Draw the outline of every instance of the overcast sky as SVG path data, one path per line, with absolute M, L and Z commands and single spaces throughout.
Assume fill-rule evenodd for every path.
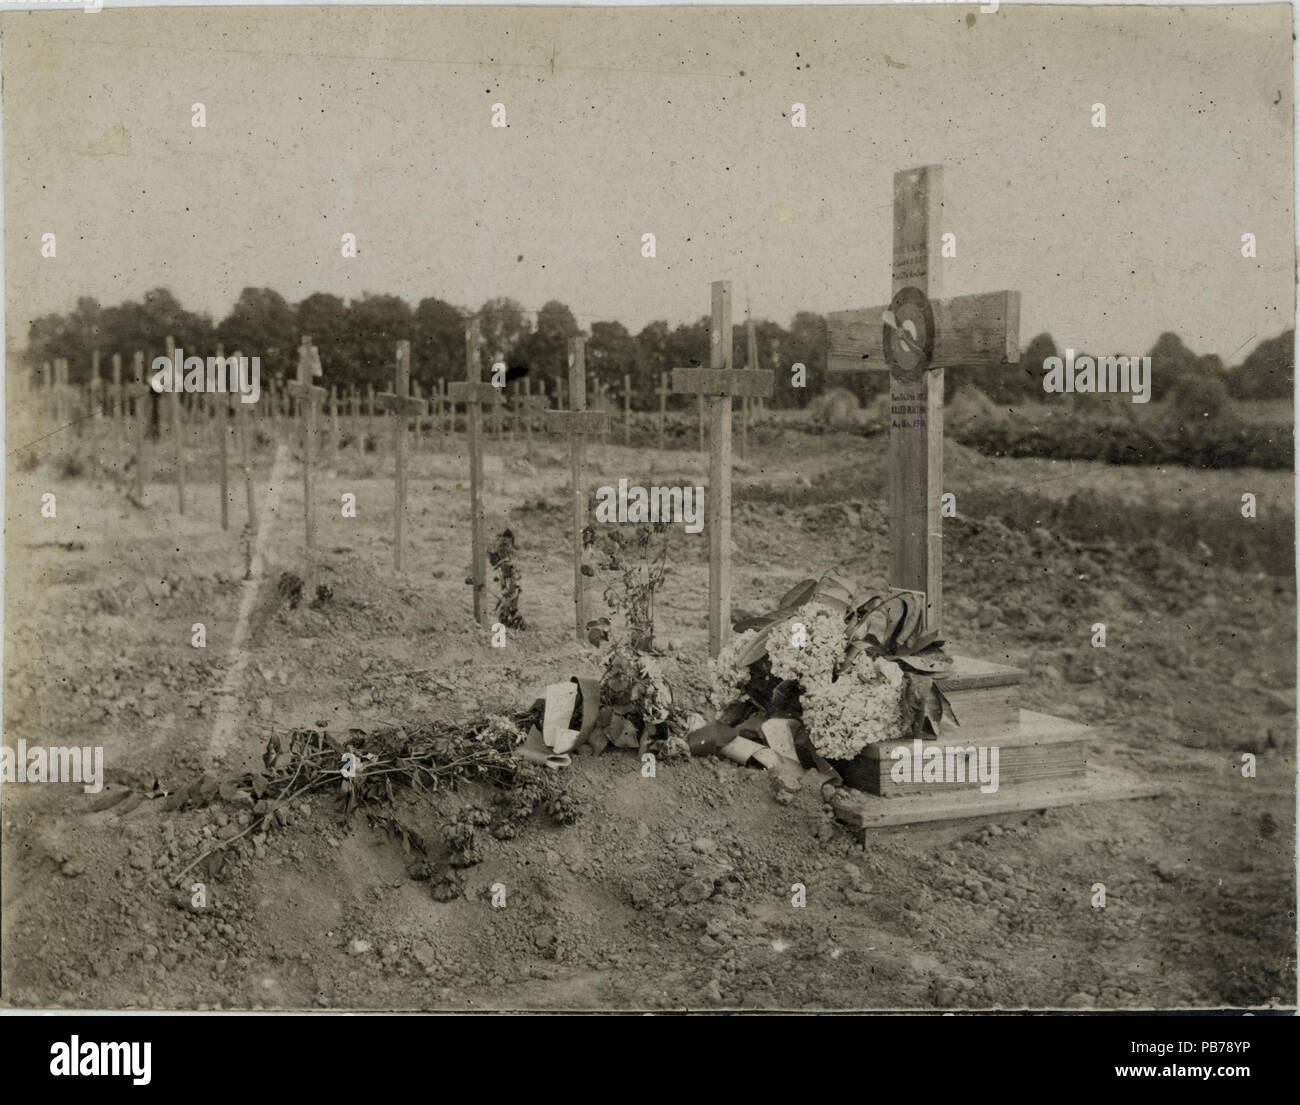
M 256 9 L 6 13 L 1 16 L 7 330 L 22 345 L 30 318 L 92 295 L 109 305 L 164 284 L 188 307 L 222 317 L 245 285 L 271 285 L 293 302 L 315 291 L 440 297 L 465 307 L 506 294 L 534 309 L 553 297 L 570 305 L 582 324 L 617 318 L 634 331 L 655 318 L 687 322 L 708 312 L 710 280 L 732 279 L 736 306 L 787 324 L 794 311 L 868 306 L 888 300 L 892 175 L 898 168 L 942 162 L 947 179 L 944 229 L 958 235 L 958 257 L 945 263 L 947 295 L 1008 288 L 1022 291 L 1022 344 L 1039 331 L 1089 351 L 1144 352 L 1164 329 L 1233 363 L 1294 320 L 1291 11 L 1286 5 L 1224 8 L 1041 8 L 906 4 L 860 9 Z M 40 234 L 57 232 L 57 260 L 40 259 Z M 360 257 L 341 257 L 342 233 L 357 234 Z M 1242 233 L 1257 235 L 1258 259 L 1241 257 Z M 658 257 L 641 258 L 641 234 L 657 235 Z M 490 127 L 492 104 L 505 104 L 509 128 Z M 806 104 L 808 127 L 790 126 L 792 103 Z M 207 128 L 191 127 L 193 103 L 206 105 Z M 1093 103 L 1106 104 L 1106 128 L 1091 126 Z

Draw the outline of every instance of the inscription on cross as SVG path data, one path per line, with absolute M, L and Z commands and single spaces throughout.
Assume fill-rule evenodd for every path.
M 731 282 L 718 280 L 711 285 L 710 368 L 682 367 L 673 369 L 673 392 L 698 395 L 709 407 L 709 476 L 707 525 L 710 537 L 709 608 L 709 655 L 717 657 L 730 632 L 730 538 L 732 405 L 734 396 L 771 396 L 773 389 L 773 373 L 761 371 L 738 371 L 733 368 L 733 347 Z
M 380 409 L 394 413 L 395 496 L 394 517 L 394 570 L 403 571 L 405 518 L 407 495 L 406 464 L 406 433 L 409 418 L 413 415 L 418 419 L 427 412 L 428 405 L 423 399 L 410 397 L 410 341 L 402 340 L 397 343 L 395 381 L 395 392 L 378 394 L 375 398 Z
M 830 313 L 829 372 L 888 371 L 890 375 L 889 503 L 891 547 L 890 583 L 893 588 L 925 592 L 927 629 L 942 632 L 942 499 L 944 369 L 995 366 L 1019 361 L 1019 292 L 1005 291 L 941 299 L 943 167 L 923 166 L 894 174 L 892 300 L 888 306 Z
M 323 374 L 318 352 L 308 335 L 303 335 L 300 345 L 296 381 L 288 382 L 286 390 L 295 400 L 300 412 L 305 411 L 302 427 L 305 534 L 306 551 L 310 559 L 315 547 L 315 507 L 312 486 L 317 405 L 327 394 L 326 389 L 312 384 L 312 378 Z

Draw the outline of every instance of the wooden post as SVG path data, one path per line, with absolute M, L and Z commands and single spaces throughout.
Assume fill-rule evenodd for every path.
M 701 394 L 698 398 L 698 448 L 701 453 L 705 453 L 705 424 L 706 426 L 704 397 Z
M 712 284 L 709 369 L 679 368 L 674 370 L 674 391 L 708 396 L 710 434 L 707 522 L 710 540 L 709 605 L 709 648 L 711 657 L 718 656 L 730 633 L 730 591 L 731 420 L 733 395 L 770 394 L 773 386 L 772 374 L 734 370 L 732 347 L 731 286 L 729 281 L 719 281 Z
M 423 428 L 422 423 L 424 415 L 429 409 L 428 403 L 424 399 L 422 386 L 417 381 L 413 386 L 415 400 L 420 401 L 421 405 L 414 422 L 414 450 L 418 453 L 421 449 L 423 434 Z
M 660 385 L 657 391 L 659 398 L 658 447 L 660 451 L 664 450 L 665 444 L 666 408 L 667 397 L 671 392 L 668 373 L 660 373 Z
M 340 446 L 341 438 L 339 416 L 339 401 L 337 385 L 331 384 L 329 391 L 329 396 L 331 427 L 331 458 L 336 457 Z
M 876 369 L 890 372 L 891 405 L 889 495 L 891 554 L 890 584 L 894 589 L 925 592 L 925 628 L 942 636 L 942 476 L 944 368 L 1008 365 L 1019 360 L 1019 293 L 1006 291 L 941 299 L 943 167 L 935 165 L 900 171 L 894 176 L 893 299 L 887 307 L 830 313 L 828 367 L 830 373 Z
M 175 344 L 172 336 L 168 335 L 166 339 L 166 352 L 171 364 L 169 370 L 172 375 L 172 383 L 170 408 L 172 413 L 171 426 L 174 445 L 178 499 L 178 512 L 183 515 L 185 511 L 185 461 L 182 434 L 182 420 L 180 388 L 183 377 L 182 366 L 177 366 L 175 358 Z
M 219 438 L 220 488 L 220 507 L 221 527 L 224 531 L 229 529 L 229 503 L 227 437 L 229 432 L 230 410 L 230 391 L 219 393 L 220 398 L 212 397 L 218 419 Z M 224 357 L 224 345 L 219 343 L 217 347 L 217 358 L 222 361 L 221 372 L 225 372 Z M 236 380 L 239 375 L 236 368 Z
M 631 445 L 631 378 L 630 374 L 623 374 L 623 443 L 626 448 Z
M 484 404 L 497 404 L 499 396 L 493 385 L 481 383 L 480 334 L 479 320 L 471 317 L 466 328 L 466 381 L 452 383 L 448 391 L 452 402 L 463 401 L 466 405 L 470 460 L 471 535 L 472 539 L 470 583 L 473 589 L 473 609 L 475 620 L 481 624 L 483 620 L 483 600 L 486 583 L 486 544 L 484 530 L 484 510 L 482 500 L 483 475 L 482 408 Z
M 246 496 L 247 522 L 251 533 L 257 533 L 258 521 L 255 505 L 255 498 L 251 470 L 249 437 L 251 433 L 248 416 L 244 410 L 242 399 L 235 403 L 242 473 Z M 234 356 L 238 362 L 241 358 L 241 352 L 235 349 Z
M 404 524 L 406 504 L 406 438 L 407 420 L 413 413 L 417 419 L 427 410 L 424 400 L 409 397 L 410 383 L 410 340 L 400 340 L 397 347 L 394 393 L 382 393 L 377 396 L 381 410 L 393 412 L 395 469 L 394 536 L 394 569 L 399 572 L 403 570 L 404 550 Z
M 134 400 L 133 404 L 135 448 L 135 476 L 136 498 L 142 505 L 144 501 L 144 453 L 145 425 L 148 414 L 150 390 L 146 381 L 144 369 L 144 353 L 136 350 L 133 357 L 133 370 Z
M 120 353 L 114 352 L 111 363 L 113 391 L 112 409 L 119 439 L 124 442 L 126 438 L 126 428 L 124 404 L 124 395 L 122 379 L 122 361 Z
M 587 521 L 586 478 L 585 471 L 587 437 L 604 431 L 610 419 L 606 411 L 586 411 L 585 337 L 580 335 L 569 338 L 568 371 L 569 409 L 548 411 L 545 416 L 545 426 L 548 432 L 566 434 L 569 439 L 573 517 L 572 526 L 572 546 L 574 561 L 574 601 L 576 633 L 578 641 L 586 643 L 587 609 L 584 577 L 582 572 L 583 534 Z
M 758 370 L 756 331 L 755 324 L 747 308 L 746 328 L 747 334 L 747 345 L 746 370 L 754 371 Z M 746 459 L 751 405 L 751 400 L 749 396 L 742 396 L 741 425 L 741 438 L 740 455 L 742 459 Z
M 317 404 L 326 394 L 325 389 L 310 383 L 314 377 L 321 375 L 319 356 L 308 335 L 303 335 L 299 350 L 297 379 L 287 384 L 286 393 L 295 399 L 302 424 L 304 508 L 305 520 L 305 539 L 308 571 L 312 569 L 315 549 L 315 515 L 312 476 L 314 445 L 317 428 L 316 422 Z

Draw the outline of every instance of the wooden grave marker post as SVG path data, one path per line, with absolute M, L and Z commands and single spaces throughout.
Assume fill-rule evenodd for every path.
M 138 350 L 133 354 L 133 428 L 135 448 L 135 478 L 136 498 L 143 506 L 144 498 L 144 444 L 148 414 L 150 389 L 147 383 L 144 368 L 144 353 Z
M 711 657 L 718 656 L 730 633 L 730 588 L 731 423 L 733 397 L 739 395 L 771 395 L 773 388 L 773 373 L 757 371 L 738 371 L 733 368 L 731 300 L 731 282 L 718 280 L 711 285 L 710 368 L 674 368 L 673 387 L 675 392 L 707 397 L 710 418 L 708 508 L 707 523 L 710 539 L 709 574 L 709 648 Z
M 305 545 L 309 564 L 315 550 L 315 507 L 312 486 L 312 471 L 314 459 L 314 445 L 317 428 L 317 405 L 327 394 L 325 389 L 312 383 L 313 378 L 323 374 L 318 353 L 308 334 L 303 336 L 299 349 L 297 379 L 286 383 L 286 394 L 294 398 L 302 426 Z
M 577 639 L 585 644 L 587 619 L 586 595 L 582 570 L 583 534 L 587 520 L 586 479 L 585 475 L 587 436 L 604 432 L 610 419 L 608 411 L 586 411 L 585 337 L 578 335 L 570 338 L 568 356 L 569 408 L 548 411 L 544 417 L 547 432 L 567 435 L 569 442 L 573 514 L 574 604 Z
M 220 399 L 214 398 L 215 413 L 217 417 L 220 440 L 219 458 L 220 468 L 220 505 L 221 527 L 224 531 L 229 529 L 228 451 L 227 445 L 230 417 L 230 391 L 219 393 Z M 219 343 L 216 351 L 224 372 L 224 345 Z
M 890 587 L 925 593 L 925 627 L 942 635 L 942 501 L 944 368 L 995 366 L 1019 361 L 1019 292 L 1005 291 L 941 299 L 942 166 L 932 165 L 897 172 L 894 177 L 892 299 L 888 306 L 830 313 L 829 372 L 885 370 L 890 373 L 889 501 L 891 553 Z
M 525 455 L 531 457 L 532 453 L 532 429 L 539 415 L 547 410 L 549 401 L 546 392 L 544 380 L 539 380 L 539 394 L 532 394 L 529 382 L 525 377 L 525 395 L 523 401 L 526 435 L 526 451 Z
M 484 532 L 483 481 L 483 406 L 499 404 L 499 392 L 493 385 L 481 381 L 482 368 L 480 351 L 481 339 L 479 320 L 472 317 L 466 327 L 466 380 L 449 384 L 448 395 L 451 403 L 463 402 L 466 407 L 470 462 L 471 534 L 471 575 L 469 581 L 473 589 L 473 610 L 475 621 L 481 624 L 483 619 L 482 601 L 486 585 L 486 541 Z
M 97 422 L 102 421 L 105 393 L 104 382 L 101 378 L 101 351 L 97 348 L 92 351 L 92 363 L 89 384 L 89 402 L 88 411 L 92 419 Z
M 631 377 L 628 373 L 622 376 L 623 392 L 623 443 L 625 447 L 631 445 Z
M 756 331 L 754 321 L 747 308 L 746 327 L 747 342 L 746 351 L 746 368 L 750 370 L 758 370 Z M 751 410 L 751 400 L 750 396 L 743 396 L 742 400 L 741 423 L 741 440 L 740 455 L 742 459 L 747 459 L 749 426 Z
M 428 408 L 424 400 L 410 397 L 410 340 L 400 340 L 397 344 L 394 392 L 377 394 L 376 398 L 380 410 L 393 412 L 395 471 L 394 531 L 394 569 L 399 572 L 404 570 L 405 518 L 407 495 L 406 464 L 406 436 L 409 416 L 415 415 L 417 422 Z
M 245 412 L 242 400 L 237 400 L 235 404 L 235 417 L 237 425 L 239 452 L 246 499 L 247 521 L 251 535 L 257 533 L 258 521 L 255 506 L 255 497 L 252 478 L 250 455 L 250 416 Z M 235 360 L 239 361 L 242 355 L 238 349 L 234 351 Z
M 122 361 L 120 353 L 116 352 L 112 356 L 111 365 L 113 392 L 112 411 L 117 427 L 117 433 L 120 440 L 125 442 L 126 430 L 124 403 L 124 394 L 122 378 Z
M 172 382 L 170 407 L 171 413 L 171 427 L 174 446 L 178 499 L 178 512 L 183 515 L 185 511 L 185 461 L 182 430 L 181 388 L 183 375 L 179 367 L 175 362 L 175 344 L 172 336 L 168 335 L 165 340 L 167 358 L 171 363 L 169 367 Z
M 669 373 L 660 373 L 660 383 L 656 393 L 659 398 L 658 443 L 658 448 L 662 451 L 665 447 L 666 404 L 668 395 L 672 394 Z

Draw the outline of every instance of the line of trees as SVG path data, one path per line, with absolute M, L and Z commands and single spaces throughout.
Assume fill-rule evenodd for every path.
M 308 333 L 319 350 L 326 384 L 391 387 L 396 340 L 412 342 L 412 378 L 428 389 L 435 379 L 464 379 L 465 321 L 470 312 L 432 296 L 413 307 L 398 296 L 370 294 L 348 301 L 320 292 L 292 305 L 273 289 L 248 287 L 222 320 L 187 310 L 167 288 L 154 289 L 138 301 L 103 308 L 95 298 L 82 297 L 71 312 L 46 314 L 30 323 L 26 359 L 30 370 L 58 357 L 68 360 L 70 383 L 87 382 L 93 350 L 99 349 L 105 366 L 116 351 L 128 366 L 137 348 L 150 358 L 162 352 L 168 334 L 189 354 L 210 355 L 220 343 L 226 352 L 260 356 L 263 377 L 293 378 L 301 335 Z M 633 406 L 644 410 L 656 406 L 660 373 L 708 359 L 708 316 L 673 328 L 664 320 L 653 321 L 634 335 L 617 321 L 593 321 L 587 339 L 587 371 L 619 395 L 624 374 L 631 376 Z M 1218 355 L 1194 355 L 1173 332 L 1162 334 L 1151 350 L 1154 399 L 1172 395 L 1188 380 L 1238 398 L 1290 398 L 1294 376 L 1294 331 L 1261 343 L 1238 367 L 1227 369 Z M 554 299 L 533 313 L 510 298 L 491 298 L 478 309 L 485 364 L 503 358 L 513 379 L 527 374 L 554 394 L 557 381 L 567 374 L 567 340 L 582 330 L 569 307 Z M 776 387 L 771 406 L 801 407 L 826 387 L 827 322 L 822 315 L 801 310 L 786 328 L 768 319 L 755 321 L 759 367 L 787 374 L 796 362 L 807 366 L 806 388 Z M 1042 398 L 1043 361 L 1062 352 L 1049 334 L 1039 334 L 1024 349 L 1019 366 L 950 371 L 948 390 L 974 383 L 998 403 L 1012 404 Z M 886 389 L 884 373 L 855 373 L 830 380 L 866 401 Z M 733 327 L 734 364 L 745 366 L 746 336 L 743 324 Z

